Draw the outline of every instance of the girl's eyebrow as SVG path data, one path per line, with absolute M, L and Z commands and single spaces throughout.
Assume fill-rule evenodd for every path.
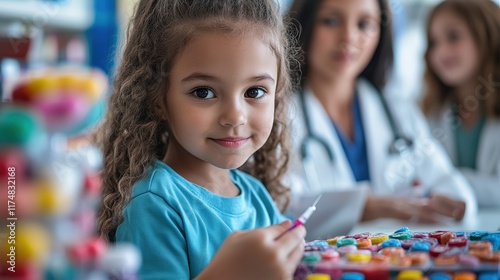
M 210 82 L 219 81 L 219 79 L 213 76 L 199 72 L 195 72 L 182 79 L 181 82 L 187 82 L 195 80 L 201 80 Z
M 275 79 L 270 75 L 266 73 L 265 73 L 249 78 L 248 81 L 256 81 L 269 80 L 275 83 Z
M 196 80 L 200 80 L 210 82 L 216 82 L 220 81 L 220 79 L 216 77 L 206 74 L 199 72 L 195 72 L 182 79 L 181 82 L 187 82 Z M 275 83 L 275 79 L 270 75 L 266 73 L 262 73 L 262 74 L 257 75 L 248 79 L 249 82 L 256 81 L 269 80 Z

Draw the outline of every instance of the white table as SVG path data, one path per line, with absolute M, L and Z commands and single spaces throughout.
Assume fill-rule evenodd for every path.
M 472 231 L 478 230 L 493 231 L 500 231 L 500 208 L 496 208 L 492 209 L 479 209 L 477 219 L 471 224 L 466 224 L 453 222 L 449 222 L 440 224 L 414 224 L 397 220 L 389 219 L 380 219 L 372 221 L 359 223 L 351 230 L 350 234 L 354 234 L 366 232 L 375 233 L 390 233 L 402 227 L 409 227 L 412 231 L 417 232 L 421 231 L 426 232 L 438 230 Z

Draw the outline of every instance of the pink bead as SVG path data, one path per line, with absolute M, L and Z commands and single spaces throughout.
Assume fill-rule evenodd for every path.
M 342 254 L 344 254 L 357 251 L 357 246 L 353 245 L 346 245 L 344 246 L 343 246 L 337 249 L 338 252 Z
M 480 261 L 476 256 L 470 255 L 461 254 L 458 258 L 458 261 L 461 265 L 466 266 L 472 267 L 476 267 L 480 265 Z

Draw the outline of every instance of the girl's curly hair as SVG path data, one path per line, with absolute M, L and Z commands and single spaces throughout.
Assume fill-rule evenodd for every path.
M 98 233 L 107 240 L 123 220 L 122 211 L 130 199 L 132 187 L 142 176 L 155 159 L 162 159 L 165 153 L 167 144 L 162 137 L 168 129 L 168 123 L 158 115 L 155 105 L 165 103 L 165 94 L 169 86 L 169 72 L 176 58 L 193 37 L 202 32 L 221 32 L 258 35 L 267 42 L 278 58 L 278 76 L 274 124 L 269 138 L 262 148 L 253 155 L 242 168 L 260 180 L 266 187 L 279 206 L 284 209 L 288 202 L 288 190 L 280 181 L 286 170 L 288 162 L 287 100 L 293 89 L 293 83 L 290 75 L 291 69 L 298 67 L 298 61 L 294 58 L 298 48 L 292 47 L 293 36 L 289 36 L 290 29 L 288 29 L 276 3 L 272 0 L 164 0 L 160 1 L 148 0 L 141 0 L 137 5 L 129 26 L 122 60 L 114 81 L 114 91 L 110 98 L 108 111 L 103 123 L 98 131 L 97 138 L 104 155 L 102 204 L 98 214 Z

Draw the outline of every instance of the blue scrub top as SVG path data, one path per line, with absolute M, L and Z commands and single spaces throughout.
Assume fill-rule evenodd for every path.
M 358 182 L 363 181 L 369 181 L 370 179 L 369 169 L 365 138 L 358 96 L 355 94 L 353 105 L 353 113 L 352 117 L 354 121 L 354 138 L 352 142 L 344 132 L 334 122 L 333 125 L 338 135 L 342 146 L 356 181 Z

